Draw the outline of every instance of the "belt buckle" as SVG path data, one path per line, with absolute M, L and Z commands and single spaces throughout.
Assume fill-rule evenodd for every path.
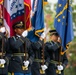
M 40 74 L 45 74 L 45 71 L 41 69 L 40 70 Z
M 0 68 L 4 68 L 5 67 L 4 64 L 0 64 Z
M 22 66 L 23 71 L 24 70 L 28 70 L 28 67 L 24 66 Z
M 57 75 L 58 74 L 61 74 L 61 70 L 56 70 Z

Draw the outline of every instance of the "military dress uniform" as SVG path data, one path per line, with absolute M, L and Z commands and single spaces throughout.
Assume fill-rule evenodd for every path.
M 33 41 L 32 46 L 35 56 L 35 57 L 34 61 L 32 65 L 32 70 L 31 68 L 32 72 L 32 75 L 45 75 L 45 73 L 42 74 L 42 72 L 40 72 L 41 66 L 43 61 L 42 56 L 42 52 L 43 54 L 42 49 L 43 40 L 38 40 L 40 41 L 34 42 Z M 49 59 L 47 58 L 48 56 L 46 57 L 46 61 L 44 63 L 47 67 L 48 65 Z M 45 50 L 44 52 L 44 60 L 45 58 Z
M 57 66 L 59 63 L 60 61 L 60 64 L 64 66 L 65 67 L 67 65 L 68 61 L 66 55 L 67 54 L 61 55 L 60 56 L 59 45 L 58 44 L 53 42 L 52 40 L 51 42 L 47 42 L 45 47 L 45 51 L 46 49 L 50 57 L 50 63 L 48 69 L 46 71 L 46 75 L 51 75 L 49 74 L 53 75 L 57 75 L 56 70 L 57 72 Z M 60 73 L 60 75 L 61 75 L 61 74 Z
M 7 39 L 5 35 L 5 27 L 3 27 L 2 22 L 3 24 L 3 20 L 4 19 L 0 18 L 0 75 L 7 75 L 8 71 L 8 66 L 7 62 L 8 64 L 7 59 L 6 52 L 7 46 L 6 48 L 7 43 Z M 1 28 L 2 28 L 2 29 L 1 30 Z
M 13 75 L 31 75 L 31 68 L 30 68 L 34 58 L 34 54 L 33 51 L 31 47 L 31 43 L 28 38 L 22 36 L 16 35 L 10 38 L 9 39 L 9 48 L 10 46 L 9 50 L 10 52 L 9 53 L 11 54 L 11 58 L 9 62 L 8 71 Z M 25 67 L 24 62 L 25 61 L 27 61 L 28 60 L 30 64 L 29 64 L 28 68 Z M 21 25 L 19 21 L 18 24 L 15 25 L 16 27 L 20 27 L 21 26 L 22 28 L 23 24 L 22 22 Z M 19 24 L 19 26 L 16 26 L 17 25 Z M 25 52 L 25 50 L 26 50 L 26 51 Z
M 64 69 L 68 62 L 67 57 L 66 57 L 66 53 L 63 54 L 63 55 L 60 54 L 60 51 L 61 51 L 61 44 L 59 42 L 50 41 L 45 43 L 45 49 L 47 52 L 50 58 L 50 62 L 47 70 L 46 70 L 46 75 L 63 75 L 63 70 L 62 71 L 60 71 L 57 68 L 58 65 L 62 65 Z M 55 35 L 58 36 L 57 32 L 56 34 L 54 33 Z M 62 72 L 60 73 L 60 72 Z

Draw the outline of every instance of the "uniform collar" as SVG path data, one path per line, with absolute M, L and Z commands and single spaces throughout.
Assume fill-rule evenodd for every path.
M 22 37 L 20 35 L 16 34 L 17 37 Z

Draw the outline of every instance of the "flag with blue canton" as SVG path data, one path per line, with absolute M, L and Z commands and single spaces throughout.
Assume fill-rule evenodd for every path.
M 56 13 L 57 13 L 55 17 L 54 24 L 54 28 L 55 26 L 56 30 L 59 34 L 61 38 L 62 44 L 62 46 L 65 52 L 66 49 L 66 45 L 72 41 L 74 37 L 73 31 L 73 27 L 72 23 L 73 25 L 72 20 L 72 9 L 71 5 L 72 1 L 70 0 L 58 0 L 58 3 Z
M 41 34 L 44 30 L 44 19 L 43 6 L 43 0 L 33 0 L 32 11 L 32 16 L 31 21 L 33 29 L 33 30 L 29 32 L 28 38 L 33 42 L 38 41 Z
M 5 0 L 4 3 L 4 16 L 3 14 L 4 18 L 4 24 L 6 27 L 9 33 L 9 36 L 13 36 L 15 34 L 13 28 L 12 29 L 13 24 L 20 21 L 24 21 L 24 0 Z

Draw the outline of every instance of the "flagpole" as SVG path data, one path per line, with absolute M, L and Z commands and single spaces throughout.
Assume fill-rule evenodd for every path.
M 67 31 L 68 19 L 68 10 L 69 4 L 69 0 L 67 0 L 67 10 L 66 19 L 66 23 L 65 27 L 66 25 L 65 31 Z M 66 36 L 67 32 L 65 32 L 65 35 L 64 40 L 66 40 Z
M 3 48 L 4 42 L 4 38 L 2 36 L 2 54 L 1 59 L 3 59 Z M 1 11 L 2 11 L 0 19 L 2 16 L 3 11 L 2 7 L 2 3 L 1 6 Z M 5 25 L 3 23 L 5 22 L 2 22 L 2 25 Z M 4 6 L 4 3 L 3 4 Z M 3 8 L 4 8 L 4 7 L 3 6 Z
M 60 47 L 59 54 L 59 65 L 61 65 L 60 61 L 61 59 L 61 57 L 62 47 Z M 68 10 L 69 4 L 69 0 L 67 0 L 67 11 L 66 18 L 68 17 Z M 67 22 L 68 24 L 68 19 L 66 19 L 66 25 L 67 26 L 68 25 Z M 65 31 L 65 36 L 64 40 L 66 40 L 66 33 Z M 58 74 L 61 74 L 61 71 L 58 71 Z M 67 30 L 67 27 L 65 29 Z M 63 55 L 65 53 L 64 51 Z M 62 41 L 61 40 L 61 42 L 62 42 Z
M 44 58 L 44 38 L 42 41 L 42 50 L 41 51 L 42 55 L 41 53 L 42 57 L 41 56 L 42 59 L 42 64 L 43 66 L 45 61 Z M 45 71 L 41 69 L 40 70 L 40 74 L 45 74 Z M 43 1 L 44 0 L 42 0 L 42 5 L 43 3 Z M 42 6 L 43 9 L 43 4 Z
M 28 57 L 27 52 L 27 47 L 26 40 L 24 44 L 25 56 L 25 61 L 26 61 Z M 25 8 L 26 8 L 24 4 L 24 11 L 25 11 L 24 14 L 24 26 L 25 24 L 24 28 L 26 31 L 26 9 Z M 23 69 L 28 70 L 28 67 L 24 66 L 26 67 Z
M 4 37 L 2 37 L 2 54 L 1 58 L 3 59 L 3 53 L 4 47 L 3 49 L 4 43 Z M 2 11 L 3 14 L 4 10 L 4 5 L 3 7 L 3 9 L 1 5 Z M 3 24 L 2 24 L 4 27 L 4 21 L 3 19 Z M 3 1 L 3 6 L 4 4 L 4 3 Z M 4 13 L 3 16 L 4 18 Z M 1 13 L 1 17 L 2 15 Z
M 42 65 L 44 65 L 44 40 L 43 38 L 42 48 L 41 52 L 42 50 L 42 58 L 41 56 L 42 60 Z
M 2 37 L 2 46 L 1 53 L 2 51 L 1 58 L 2 59 L 3 59 L 3 55 L 4 47 L 4 37 Z M 4 68 L 4 64 L 0 64 L 0 68 Z M 1 5 L 2 14 L 1 12 L 1 16 L 0 19 L 2 16 L 3 10 Z M 2 72 L 3 74 L 3 69 Z M 3 23 L 2 25 L 4 25 Z M 4 3 L 3 4 L 4 6 Z M 3 8 L 4 8 L 4 7 L 3 6 Z

